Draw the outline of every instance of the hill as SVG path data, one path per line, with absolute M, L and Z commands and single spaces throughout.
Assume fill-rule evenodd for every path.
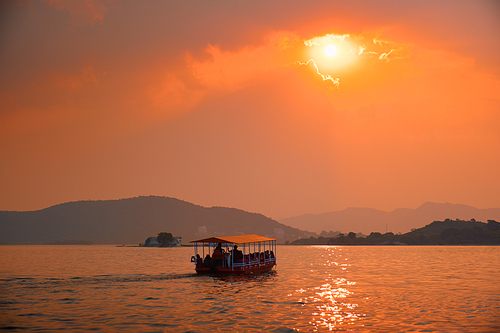
M 347 208 L 341 211 L 318 214 L 310 214 L 282 219 L 279 222 L 293 227 L 318 233 L 323 231 L 360 232 L 364 234 L 368 234 L 375 231 L 384 233 L 388 231 L 395 233 L 405 233 L 415 228 L 420 228 L 426 225 L 431 221 L 444 220 L 448 218 L 455 219 L 469 220 L 473 218 L 479 220 L 486 221 L 490 219 L 495 220 L 500 220 L 500 208 L 480 209 L 467 205 L 444 203 L 436 203 L 428 202 L 415 209 L 402 208 L 389 212 L 368 208 Z
M 155 236 L 160 232 L 170 232 L 175 236 L 182 237 L 183 245 L 206 235 L 232 235 L 253 233 L 274 238 L 276 231 L 285 233 L 277 239 L 283 241 L 309 236 L 306 232 L 284 225 L 263 215 L 232 208 L 218 207 L 208 208 L 173 198 L 154 196 L 143 196 L 128 199 L 97 201 L 81 201 L 64 203 L 40 210 L 23 212 L 13 211 L 0 211 L 0 244 L 52 244 L 81 241 L 97 244 L 139 244 L 150 236 Z
M 485 223 L 473 219 L 468 221 L 456 219 L 456 220 L 447 219 L 443 221 L 435 221 L 425 227 L 413 230 L 405 234 L 396 234 L 389 232 L 384 234 L 377 232 L 373 232 L 366 237 L 356 237 L 356 233 L 350 232 L 347 236 L 343 234 L 336 237 L 326 238 L 324 237 L 300 239 L 290 243 L 296 245 L 302 244 L 305 245 L 500 245 L 500 223 L 493 220 L 489 220 Z

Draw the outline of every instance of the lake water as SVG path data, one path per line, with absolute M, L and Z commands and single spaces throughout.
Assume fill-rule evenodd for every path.
M 0 246 L 0 329 L 16 331 L 45 331 L 68 330 L 74 331 L 183 332 L 324 332 L 328 331 L 381 332 L 500 332 L 500 247 L 474 246 L 370 246 L 277 246 L 277 271 L 250 277 L 222 277 L 196 276 L 190 259 L 194 248 L 148 248 L 105 246 Z

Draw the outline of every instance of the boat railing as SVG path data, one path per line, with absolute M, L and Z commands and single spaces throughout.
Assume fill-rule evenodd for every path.
M 261 261 L 260 259 L 256 260 L 252 260 L 246 261 L 246 260 L 234 262 L 233 265 L 233 267 L 243 267 L 255 265 L 259 265 L 260 266 L 265 265 L 269 263 L 276 263 L 276 257 L 268 257 Z

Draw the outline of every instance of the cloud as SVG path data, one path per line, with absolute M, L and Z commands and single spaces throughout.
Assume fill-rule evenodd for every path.
M 67 11 L 70 15 L 72 19 L 72 23 L 76 25 L 81 25 L 88 24 L 92 25 L 96 23 L 102 24 L 106 15 L 108 11 L 108 7 L 100 0 L 73 0 L 69 1 L 63 0 L 44 0 L 47 2 L 58 10 L 63 10 Z
M 165 73 L 157 82 L 150 84 L 147 90 L 147 95 L 150 100 L 150 104 L 152 108 L 165 111 L 170 111 L 182 109 L 183 110 L 188 109 L 194 106 L 199 102 L 203 95 L 202 91 L 191 89 L 189 89 L 181 79 L 172 73 Z
M 202 61 L 194 59 L 192 55 L 188 54 L 187 59 L 189 67 L 191 68 L 195 77 L 206 87 L 218 90 L 237 90 L 249 84 L 250 81 L 263 75 L 272 68 L 277 66 L 277 50 L 269 45 L 265 45 L 257 47 L 246 47 L 236 52 L 224 51 L 217 46 L 213 45 L 208 45 L 205 51 L 210 56 L 210 60 Z M 286 40 L 282 40 L 277 44 L 273 44 L 281 48 L 287 48 Z
M 309 47 L 328 44 L 330 43 L 339 42 L 343 42 L 347 39 L 351 39 L 349 34 L 339 35 L 331 34 L 327 34 L 327 35 L 315 37 L 311 39 L 307 40 L 304 41 L 304 44 Z
M 325 46 L 331 43 L 344 43 L 347 48 L 347 52 L 351 53 L 360 58 L 366 56 L 370 57 L 375 55 L 379 60 L 390 61 L 388 60 L 403 59 L 409 57 L 410 53 L 409 52 L 410 45 L 401 43 L 394 41 L 379 38 L 378 34 L 372 38 L 373 32 L 365 32 L 361 34 L 353 34 L 355 33 L 341 35 L 331 34 L 327 34 L 323 36 L 318 36 L 304 41 L 304 45 L 309 47 L 320 46 Z
M 42 76 L 36 78 L 21 85 L 12 86 L 2 91 L 3 95 L 9 97 L 0 101 L 0 105 L 3 105 L 1 113 L 19 108 L 20 110 L 27 109 L 38 109 L 43 110 L 62 103 L 66 103 L 82 93 L 86 88 L 95 87 L 98 83 L 98 78 L 101 74 L 95 72 L 94 67 L 90 64 L 81 68 L 76 68 L 72 71 L 50 70 Z
M 380 60 L 391 61 L 389 60 L 403 59 L 408 57 L 408 56 L 403 48 L 400 48 L 396 49 L 392 49 L 388 52 L 380 54 L 379 59 Z M 372 53 L 375 54 L 377 53 Z
M 409 45 L 407 45 L 393 41 L 379 38 L 378 33 L 370 32 L 364 32 L 360 34 L 353 33 L 345 34 L 328 34 L 321 36 L 317 36 L 303 41 L 303 43 L 309 50 L 308 55 L 310 58 L 306 61 L 302 60 L 293 62 L 294 64 L 305 65 L 313 64 L 317 74 L 325 81 L 333 83 L 336 88 L 339 88 L 341 77 L 349 76 L 349 70 L 355 70 L 362 63 L 373 61 L 379 62 L 382 61 L 387 62 L 399 59 L 403 59 L 410 56 Z M 335 57 L 327 57 L 325 54 L 325 47 L 330 44 L 336 45 L 337 51 Z M 364 67 L 365 72 L 371 67 Z
M 93 66 L 91 65 L 88 66 L 83 68 L 82 67 L 82 71 L 84 78 L 85 81 L 97 82 L 98 80 L 96 75 L 94 72 Z
M 316 74 L 324 81 L 336 88 L 340 87 L 341 76 L 337 75 L 335 71 L 343 71 L 347 75 L 346 68 L 355 64 L 356 59 L 369 59 L 386 62 L 409 57 L 408 45 L 373 37 L 377 33 L 371 32 L 366 32 L 362 34 L 328 34 L 303 40 L 296 34 L 285 31 L 270 32 L 265 43 L 255 46 L 245 46 L 235 51 L 225 50 L 218 45 L 209 44 L 204 51 L 210 58 L 196 57 L 189 52 L 186 57 L 187 64 L 197 82 L 206 88 L 221 91 L 235 91 L 255 83 L 275 68 L 287 67 L 291 65 L 312 66 Z M 339 51 L 334 59 L 325 59 L 324 47 L 330 43 L 336 43 Z M 311 49 L 310 58 L 302 59 L 306 49 Z
M 327 74 L 323 74 L 320 72 L 318 67 L 316 63 L 313 59 L 309 59 L 307 62 L 303 62 L 297 61 L 293 63 L 306 66 L 310 64 L 312 64 L 313 65 L 315 69 L 317 74 L 321 77 L 323 81 L 329 81 L 335 86 L 333 87 L 339 88 L 339 78 L 333 78 L 331 75 Z
M 280 32 L 271 33 L 269 37 L 270 43 L 273 47 L 281 51 L 293 48 L 300 44 L 301 40 L 300 37 L 293 33 L 284 31 L 280 31 Z

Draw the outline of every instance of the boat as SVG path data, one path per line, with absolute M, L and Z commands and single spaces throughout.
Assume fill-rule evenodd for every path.
M 276 266 L 276 239 L 251 234 L 249 235 L 228 236 L 220 237 L 212 237 L 191 241 L 194 245 L 194 256 L 190 258 L 195 265 L 196 274 L 227 275 L 244 275 L 257 274 L 270 271 Z

